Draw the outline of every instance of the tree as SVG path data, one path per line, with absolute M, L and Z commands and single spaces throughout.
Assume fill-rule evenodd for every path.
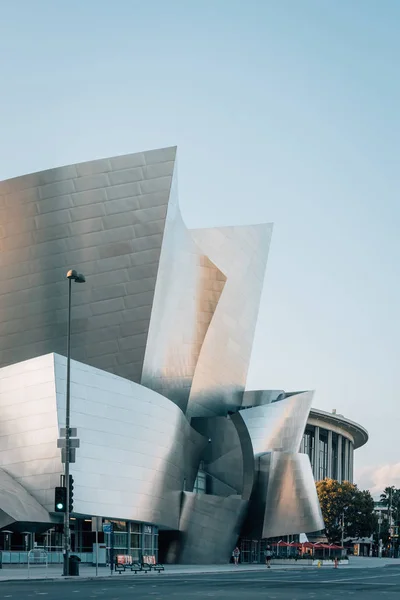
M 380 499 L 383 505 L 388 507 L 392 513 L 393 521 L 395 522 L 398 520 L 400 511 L 400 490 L 394 486 L 390 486 L 385 488 L 383 492 L 380 496 Z
M 387 486 L 380 496 L 381 504 L 384 506 L 388 507 L 387 518 L 382 519 L 380 534 L 378 537 L 382 540 L 384 546 L 389 547 L 389 551 L 394 552 L 395 556 L 399 550 L 399 544 L 398 531 L 400 512 L 400 490 L 394 486 Z
M 374 509 L 374 501 L 369 491 L 360 491 L 357 486 L 348 482 L 340 482 L 328 478 L 321 481 L 317 482 L 316 487 L 325 524 L 326 534 L 330 543 L 340 543 L 342 536 L 342 520 L 344 524 L 344 537 L 358 538 L 361 537 L 368 537 L 375 531 L 377 523 L 377 519 Z

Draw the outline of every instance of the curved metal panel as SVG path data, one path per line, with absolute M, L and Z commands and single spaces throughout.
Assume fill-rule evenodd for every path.
M 86 363 L 138 382 L 141 377 L 173 171 L 175 162 L 176 147 L 104 159 L 57 168 L 0 182 L 1 249 L 0 262 L 0 367 L 52 352 L 64 354 L 66 345 L 67 311 L 68 300 L 66 274 L 68 268 L 77 267 L 87 276 L 87 283 L 82 286 L 74 286 L 73 297 L 72 349 L 73 357 Z
M 269 472 L 262 537 L 264 538 L 323 530 L 324 524 L 310 463 L 306 455 L 281 452 L 273 452 L 270 457 L 261 456 L 260 461 L 266 465 Z
M 324 525 L 311 467 L 307 456 L 299 453 L 271 452 L 259 456 L 256 460 L 257 476 L 250 502 L 246 520 L 243 527 L 242 536 L 257 539 L 311 532 L 323 529 Z
M 72 361 L 71 368 L 71 422 L 78 430 L 80 445 L 77 462 L 70 467 L 75 480 L 74 511 L 79 514 L 147 522 L 178 529 L 181 493 L 186 477 L 193 477 L 193 471 L 198 464 L 200 453 L 207 442 L 201 435 L 191 429 L 182 411 L 168 399 L 140 385 L 112 374 Z M 4 469 L 48 510 L 53 511 L 54 491 L 62 471 L 60 451 L 57 447 L 58 430 L 65 425 L 66 358 L 56 355 L 49 355 L 0 369 L 0 467 Z
M 8 526 L 15 522 L 44 523 L 50 523 L 51 519 L 49 514 L 27 490 L 0 467 L 0 529 Z
M 230 496 L 234 494 L 239 495 L 245 500 L 249 499 L 254 479 L 254 459 L 250 437 L 240 415 L 236 414 L 227 417 L 195 418 L 191 420 L 191 426 L 209 441 L 202 454 L 203 470 L 208 476 L 208 493 L 219 496 Z
M 180 533 L 179 540 L 174 549 L 169 555 L 169 562 L 178 562 L 182 564 L 222 564 L 228 562 L 239 535 L 246 509 L 248 503 L 237 496 L 222 497 L 184 492 L 180 523 Z
M 243 397 L 243 401 L 242 408 L 249 408 L 253 407 L 272 403 L 282 399 L 286 397 L 286 393 L 282 390 L 245 390 Z
M 247 428 L 252 442 L 255 456 L 274 450 L 279 450 L 287 452 L 298 452 L 304 432 L 311 407 L 313 392 L 304 392 L 286 397 L 280 401 L 243 410 L 240 413 Z
M 71 412 L 71 421 L 78 429 L 80 439 L 79 458 L 72 468 L 76 486 L 75 511 L 84 514 L 103 516 L 119 515 L 118 519 L 142 521 L 176 529 L 179 521 L 181 493 L 185 479 L 206 441 L 198 434 L 192 431 L 183 413 L 173 402 L 148 388 L 80 363 L 73 361 L 71 372 L 72 387 Z M 65 361 L 64 357 L 56 356 L 56 380 L 59 425 L 64 426 Z
M 183 222 L 179 209 L 175 170 L 173 179 L 158 273 L 148 339 L 141 382 L 169 398 L 185 412 L 187 405 L 191 386 L 202 344 L 226 280 L 225 276 L 201 251 L 195 243 Z
M 242 497 L 245 500 L 249 500 L 254 487 L 255 477 L 254 452 L 252 442 L 247 428 L 242 418 L 242 415 L 238 412 L 229 417 L 236 428 L 240 442 L 243 465 L 243 474 Z
M 221 416 L 236 410 L 241 406 L 246 380 L 263 283 L 272 227 L 267 225 L 191 230 L 191 234 L 200 248 L 227 278 L 225 285 L 204 340 L 194 375 L 187 413 L 189 417 Z

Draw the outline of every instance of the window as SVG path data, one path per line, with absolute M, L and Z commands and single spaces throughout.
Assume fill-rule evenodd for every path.
M 140 533 L 131 533 L 130 540 L 130 547 L 132 551 L 136 551 L 137 555 L 139 555 L 139 553 L 141 546 L 141 539 Z
M 319 442 L 319 468 L 318 479 L 323 480 L 327 476 L 328 456 L 328 432 L 324 429 L 320 429 Z
M 347 477 L 349 481 L 352 479 L 352 461 L 353 445 L 349 440 L 348 443 L 348 449 L 349 447 L 348 454 L 348 460 L 347 469 L 348 477 Z
M 114 548 L 119 550 L 123 550 L 127 551 L 128 547 L 128 534 L 123 532 L 115 532 L 114 535 L 113 540 L 114 544 Z
M 194 484 L 193 491 L 195 493 L 202 494 L 206 494 L 207 490 L 207 476 L 203 469 L 204 469 L 204 465 L 203 460 L 200 464 L 198 473 Z
M 347 474 L 346 465 L 346 449 L 347 439 L 343 438 L 342 439 L 342 444 L 341 459 L 342 481 L 346 480 L 348 476 Z
M 332 434 L 332 478 L 336 480 L 338 479 L 338 434 L 334 432 Z
M 308 455 L 311 463 L 312 467 L 314 467 L 314 450 L 315 432 L 314 428 L 306 428 L 304 436 L 304 453 Z

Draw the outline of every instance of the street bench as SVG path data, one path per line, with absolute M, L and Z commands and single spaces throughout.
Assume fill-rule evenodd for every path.
M 165 570 L 164 565 L 161 564 L 156 562 L 156 557 L 153 555 L 143 555 L 142 560 L 142 567 L 146 567 L 159 573 Z
M 124 572 L 127 570 L 130 570 L 136 574 L 138 572 L 144 572 L 146 573 L 152 570 L 159 572 L 164 571 L 164 566 L 156 562 L 155 556 L 151 556 L 147 555 L 142 557 L 142 562 L 134 561 L 132 555 L 126 555 L 118 554 L 115 558 L 115 571 L 119 573 Z
M 115 560 L 115 571 L 119 573 L 123 572 L 127 570 L 130 570 L 136 573 L 143 570 L 141 565 L 138 561 L 133 561 L 133 557 L 129 555 L 116 555 Z

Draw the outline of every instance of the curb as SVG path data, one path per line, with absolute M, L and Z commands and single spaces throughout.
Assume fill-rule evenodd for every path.
M 303 571 L 316 569 L 319 567 L 313 566 L 294 566 L 289 568 L 284 566 L 280 568 L 277 566 L 268 571 L 264 566 L 250 568 L 240 568 L 236 570 L 209 570 L 190 572 L 181 572 L 165 571 L 162 573 L 153 573 L 148 577 L 143 574 L 139 576 L 145 580 L 152 580 L 152 578 L 160 576 L 173 577 L 188 577 L 206 575 L 229 575 L 243 573 L 278 572 L 284 572 Z M 96 577 L 95 575 L 81 576 L 64 576 L 32 577 L 19 577 L 21 578 L 10 577 L 0 578 L 0 583 L 23 582 L 29 582 L 82 581 L 110 581 L 110 579 L 117 580 L 136 580 L 139 574 L 126 574 L 121 578 L 115 574 L 111 575 L 100 575 Z M 348 569 L 357 570 L 362 568 L 358 566 L 344 565 L 338 568 L 338 570 Z M 392 565 L 385 564 L 372 567 L 373 568 L 385 568 Z M 331 566 L 324 565 L 319 568 L 325 570 Z
M 134 580 L 138 578 L 137 574 L 127 574 L 120 578 L 115 575 L 83 576 L 56 576 L 40 577 L 0 578 L 0 584 L 4 582 L 29 582 L 80 581 L 109 581 L 110 579 L 117 580 Z M 146 578 L 144 574 L 139 577 L 149 581 L 154 577 L 162 576 L 171 577 L 186 577 L 206 575 L 233 575 L 241 573 L 258 573 L 267 571 L 268 570 L 264 567 L 249 569 L 239 569 L 235 571 L 216 570 L 212 570 L 193 572 L 165 572 L 151 575 Z M 271 569 L 271 571 L 286 572 L 313 569 L 317 567 L 304 567 L 278 568 Z

